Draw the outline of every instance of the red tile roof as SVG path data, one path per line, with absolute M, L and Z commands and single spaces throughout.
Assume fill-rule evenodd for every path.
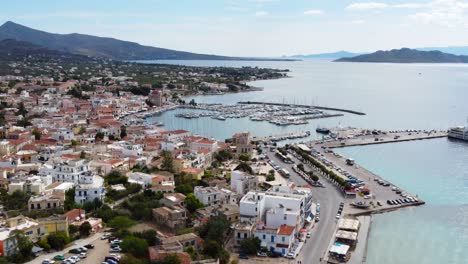
M 282 225 L 282 227 L 281 225 L 278 231 L 278 235 L 283 235 L 288 236 L 292 235 L 295 229 L 295 227 L 293 226 Z

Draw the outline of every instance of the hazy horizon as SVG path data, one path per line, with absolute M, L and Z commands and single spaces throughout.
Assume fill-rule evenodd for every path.
M 334 0 L 323 2 L 316 2 L 301 0 L 292 2 L 284 0 L 217 0 L 194 1 L 142 0 L 137 3 L 123 0 L 108 2 L 98 2 L 87 0 L 77 2 L 53 0 L 45 1 L 20 0 L 3 3 L 0 18 L 0 23 L 11 21 L 36 29 L 60 34 L 77 33 L 116 38 L 151 46 L 200 53 L 233 56 L 275 57 L 302 54 L 330 53 L 342 50 L 359 53 L 406 47 L 412 48 L 433 47 L 468 46 L 468 35 L 464 34 L 468 28 L 468 1 L 455 0 L 411 1 L 366 1 Z

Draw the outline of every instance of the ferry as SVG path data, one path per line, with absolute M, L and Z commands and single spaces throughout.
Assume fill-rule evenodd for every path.
M 460 126 L 452 128 L 451 127 L 448 131 L 448 137 L 462 140 L 468 141 L 468 127 Z

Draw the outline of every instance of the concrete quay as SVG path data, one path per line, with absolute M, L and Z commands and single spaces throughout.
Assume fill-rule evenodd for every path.
M 337 135 L 337 139 L 331 139 L 323 141 L 323 146 L 330 148 L 336 148 L 354 146 L 359 146 L 368 145 L 400 142 L 409 141 L 430 139 L 447 137 L 447 131 L 418 131 L 414 132 L 400 131 L 393 131 L 389 132 L 385 131 L 381 132 L 374 132 L 380 134 L 373 134 L 371 131 L 370 134 L 363 134 L 363 131 L 367 131 L 369 130 L 353 129 L 347 129 L 349 130 L 335 131 L 331 132 Z
M 346 180 L 350 179 L 349 176 L 355 177 L 364 183 L 364 187 L 370 191 L 370 195 L 365 198 L 358 193 L 355 199 L 349 200 L 347 201 L 358 202 L 364 202 L 370 206 L 367 208 L 363 209 L 353 206 L 351 202 L 345 203 L 344 213 L 352 216 L 365 215 L 390 211 L 400 208 L 410 206 L 414 206 L 424 204 L 424 201 L 418 198 L 417 194 L 413 195 L 399 187 L 389 182 L 378 175 L 364 168 L 357 164 L 352 165 L 348 165 L 347 160 L 348 158 L 322 147 L 328 144 L 320 144 L 310 145 L 316 154 L 312 154 L 312 157 L 326 166 L 337 175 Z M 407 196 L 417 198 L 418 202 L 404 203 L 393 205 L 389 205 L 386 200 L 392 200 L 403 199 Z M 389 183 L 384 185 L 378 182 Z M 399 190 L 400 194 L 397 193 L 395 189 Z M 381 202 L 379 206 L 377 202 Z

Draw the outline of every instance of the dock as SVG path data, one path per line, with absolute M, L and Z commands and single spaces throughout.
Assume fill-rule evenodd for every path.
M 351 133 L 348 131 L 342 131 L 338 132 L 339 135 L 337 139 L 333 140 L 327 140 L 323 141 L 323 145 L 328 148 L 336 148 L 354 146 L 360 146 L 378 144 L 393 143 L 409 141 L 431 139 L 447 137 L 447 131 L 423 131 L 409 132 L 405 131 L 389 132 L 385 131 L 378 134 L 364 134 L 358 130 L 354 129 Z
M 261 104 L 265 105 L 286 106 L 297 107 L 310 108 L 322 110 L 326 110 L 349 113 L 357 115 L 366 115 L 365 113 L 353 110 L 340 108 L 326 107 L 322 106 L 310 105 L 294 104 L 278 103 L 268 102 L 248 101 L 240 101 L 242 102 L 238 102 L 238 104 Z
M 271 141 L 275 142 L 290 139 L 295 139 L 309 137 L 310 135 L 310 131 L 298 131 L 300 132 L 295 132 L 279 134 L 266 136 L 257 136 L 252 138 L 253 143 L 254 142 L 265 141 Z

